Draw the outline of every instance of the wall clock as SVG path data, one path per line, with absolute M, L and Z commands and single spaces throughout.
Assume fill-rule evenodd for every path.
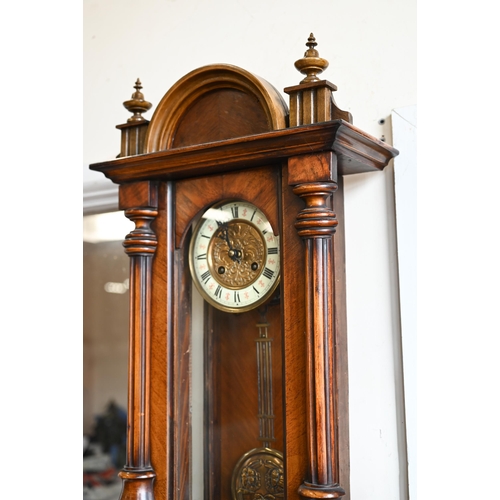
M 201 67 L 184 76 L 165 94 L 149 122 L 141 116 L 151 105 L 144 98 L 139 80 L 132 98 L 124 104 L 134 115 L 120 128 L 122 136 L 120 157 L 90 166 L 119 184 L 119 205 L 136 227 L 124 239 L 125 252 L 130 256 L 130 338 L 127 461 L 120 473 L 123 482 L 122 499 L 211 499 L 349 498 L 349 457 L 347 351 L 343 193 L 343 175 L 382 170 L 398 151 L 355 127 L 350 114 L 338 108 L 332 96 L 336 85 L 317 77 L 329 64 L 319 56 L 312 33 L 305 54 L 295 65 L 304 76 L 300 83 L 283 90 L 289 97 L 289 107 L 273 85 L 243 69 L 223 64 Z M 203 402 L 201 411 L 194 410 L 197 401 Z

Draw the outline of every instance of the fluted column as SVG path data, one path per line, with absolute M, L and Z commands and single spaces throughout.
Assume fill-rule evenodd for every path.
M 334 310 L 333 303 L 334 289 L 332 268 L 333 262 L 332 237 L 338 223 L 335 214 L 331 208 L 331 197 L 337 186 L 335 182 L 327 181 L 320 181 L 294 185 L 293 192 L 305 201 L 305 208 L 298 214 L 295 226 L 305 244 L 306 290 L 306 332 L 307 360 L 307 410 L 309 477 L 299 488 L 299 495 L 308 498 L 338 498 L 346 493 L 338 483 L 338 468 L 336 452 L 336 423 L 334 352 Z
M 150 353 L 151 287 L 152 261 L 157 245 L 156 236 L 150 226 L 158 213 L 157 208 L 146 207 L 125 209 L 125 216 L 135 223 L 135 229 L 128 234 L 123 244 L 130 259 L 130 316 L 129 339 L 129 365 L 127 447 L 126 463 L 119 476 L 124 480 L 120 500 L 154 500 L 153 485 L 155 474 L 150 462 Z

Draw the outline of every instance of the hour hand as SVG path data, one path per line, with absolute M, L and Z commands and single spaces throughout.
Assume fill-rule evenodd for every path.
M 226 224 L 222 224 L 221 227 L 218 237 L 226 242 L 229 248 L 228 255 L 234 262 L 238 262 L 238 264 L 240 263 L 241 255 L 242 255 L 241 250 L 235 249 L 231 245 L 228 233 L 228 227 Z
M 218 237 L 226 242 L 229 248 L 230 249 L 231 249 L 231 245 L 229 239 L 228 232 L 228 228 L 226 224 L 222 224 L 220 227 L 220 231 L 218 235 L 217 234 Z

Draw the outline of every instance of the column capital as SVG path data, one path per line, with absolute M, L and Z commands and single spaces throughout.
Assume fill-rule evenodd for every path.
M 134 222 L 136 226 L 134 230 L 126 236 L 123 245 L 125 247 L 125 251 L 129 256 L 136 255 L 151 255 L 155 253 L 158 244 L 156 236 L 150 226 L 150 225 L 159 213 L 156 209 L 148 208 L 125 209 L 125 216 Z
M 301 238 L 307 238 L 330 237 L 334 234 L 338 223 L 335 213 L 331 208 L 330 197 L 337 188 L 337 184 L 333 182 L 316 182 L 314 183 L 301 184 L 293 187 L 293 192 L 298 196 L 304 199 L 306 206 L 297 216 L 295 226 Z

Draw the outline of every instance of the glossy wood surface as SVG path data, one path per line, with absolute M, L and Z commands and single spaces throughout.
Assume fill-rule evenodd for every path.
M 307 413 L 309 472 L 308 476 L 298 489 L 301 496 L 308 498 L 336 498 L 345 494 L 345 490 L 339 485 L 338 470 L 336 415 L 337 409 L 335 402 L 336 375 L 334 349 L 334 316 L 332 272 L 333 253 L 332 240 L 338 221 L 331 207 L 330 199 L 337 186 L 332 182 L 310 182 L 295 186 L 293 190 L 296 195 L 304 199 L 306 206 L 298 215 L 295 226 L 299 235 L 305 242 L 305 272 L 306 308 L 305 307 L 307 358 L 306 379 L 308 383 L 307 392 Z
M 133 114 L 126 123 L 116 126 L 121 132 L 121 145 L 119 157 L 134 155 L 140 154 L 144 152 L 144 144 L 150 121 L 143 118 L 142 113 L 147 111 L 151 108 L 152 104 L 144 99 L 144 95 L 140 92 L 142 85 L 138 78 L 134 87 L 137 90 L 132 94 L 131 98 L 123 103 L 124 107 Z
M 112 160 L 91 165 L 90 169 L 102 172 L 105 176 L 117 183 L 151 179 L 171 180 L 226 172 L 261 166 L 273 162 L 285 160 L 292 156 L 328 151 L 333 151 L 337 157 L 339 175 L 345 175 L 382 170 L 398 151 L 341 119 L 327 122 L 275 131 L 200 145 L 190 146 Z
M 294 194 L 288 182 L 288 169 L 283 167 L 281 203 L 281 215 L 282 219 L 281 230 L 282 256 L 281 299 L 284 344 L 283 365 L 283 381 L 285 425 L 285 448 L 286 452 L 285 469 L 286 482 L 285 499 L 299 500 L 298 488 L 306 476 L 308 467 L 307 436 L 307 386 L 306 373 L 307 363 L 305 335 L 306 327 L 305 305 L 306 291 L 304 284 L 305 269 L 304 246 L 294 226 L 296 216 L 304 206 L 304 202 Z
M 199 144 L 211 140 L 227 139 L 232 137 L 285 128 L 288 123 L 288 111 L 287 106 L 280 93 L 264 79 L 241 68 L 226 64 L 216 64 L 196 69 L 186 75 L 173 85 L 159 103 L 152 117 L 145 142 L 144 151 L 149 153 L 189 144 Z M 189 129 L 194 125 L 201 137 L 191 136 Z M 257 117 L 257 123 L 251 123 Z M 178 133 L 183 138 L 177 139 Z M 183 137 L 187 133 L 189 137 Z
M 273 228 L 279 228 L 279 211 L 277 198 L 279 194 L 280 168 L 272 165 L 268 167 L 217 176 L 210 176 L 176 182 L 175 199 L 176 212 L 175 227 L 175 238 L 176 246 L 180 247 L 190 226 L 198 215 L 210 206 L 219 201 L 233 199 L 249 201 L 259 206 L 270 222 Z
M 337 188 L 331 200 L 331 207 L 339 223 L 333 236 L 333 250 L 332 275 L 333 293 L 333 333 L 334 357 L 333 361 L 335 384 L 335 405 L 337 409 L 334 414 L 336 431 L 337 431 L 335 449 L 338 482 L 346 492 L 345 496 L 346 500 L 350 498 L 350 461 L 349 438 L 349 387 L 348 364 L 348 343 L 347 332 L 345 248 L 344 187 L 343 177 L 339 176 L 337 183 Z
M 266 132 L 272 128 L 263 109 L 252 105 L 255 98 L 237 89 L 221 89 L 204 95 L 194 102 L 192 106 L 188 108 L 172 139 L 171 147 L 176 148 L 196 144 L 212 142 L 230 138 Z M 207 127 L 204 122 L 209 122 Z M 195 122 L 197 127 L 192 127 Z M 235 112 L 239 115 L 234 116 Z
M 174 375 L 176 371 L 174 344 L 174 297 L 176 293 L 175 266 L 177 259 L 172 236 L 173 206 L 173 187 L 171 183 L 160 183 L 158 190 L 158 215 L 153 226 L 159 242 L 153 263 L 151 319 L 151 424 L 151 452 L 152 462 L 156 475 L 154 486 L 155 500 L 173 498 L 174 478 L 177 467 L 174 457 L 174 444 L 177 440 L 178 429 L 173 418 L 174 398 Z
M 130 259 L 130 318 L 129 341 L 129 368 L 126 463 L 119 475 L 123 481 L 121 500 L 141 499 L 153 499 L 152 485 L 156 475 L 151 465 L 150 426 L 151 381 L 150 374 L 151 332 L 151 294 L 152 260 L 158 242 L 151 225 L 158 214 L 157 183 L 144 182 L 139 184 L 130 184 L 120 189 L 120 208 L 124 209 L 127 217 L 135 223 L 135 229 L 128 234 L 123 244 Z

